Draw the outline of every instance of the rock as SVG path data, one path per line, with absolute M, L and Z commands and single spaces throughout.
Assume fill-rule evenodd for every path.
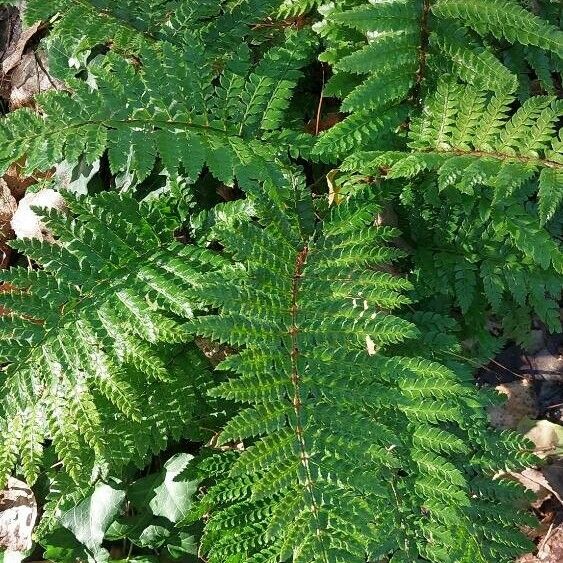
M 12 219 L 11 224 L 15 234 L 18 239 L 31 238 L 53 242 L 54 240 L 51 234 L 31 207 L 39 207 L 49 209 L 64 209 L 66 205 L 61 195 L 53 189 L 44 189 L 37 192 L 28 193 L 19 203 L 18 208 Z
M 32 532 L 37 516 L 37 504 L 33 492 L 25 483 L 9 476 L 6 490 L 0 491 L 0 549 L 4 549 L 8 552 L 24 552 L 32 547 Z

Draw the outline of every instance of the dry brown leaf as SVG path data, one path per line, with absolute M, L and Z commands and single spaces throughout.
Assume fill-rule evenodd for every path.
M 519 380 L 514 382 L 500 385 L 496 387 L 496 390 L 508 396 L 506 403 L 500 406 L 496 406 L 489 408 L 489 417 L 492 426 L 496 428 L 516 428 L 522 419 L 527 418 L 535 418 L 537 415 L 537 404 L 535 392 L 532 383 L 527 380 Z
M 21 60 L 28 42 L 37 32 L 41 26 L 41 22 L 37 22 L 23 31 L 10 54 L 2 61 L 2 71 L 5 75 L 19 64 Z
M 515 563 L 561 563 L 563 560 L 563 526 L 561 525 L 554 529 L 551 529 L 538 546 L 538 551 L 537 555 L 528 554 L 518 559 Z
M 511 477 L 519 481 L 527 489 L 535 493 L 538 497 L 536 504 L 541 501 L 546 499 L 551 493 L 563 506 L 563 500 L 557 491 L 552 486 L 545 477 L 541 471 L 532 468 L 528 468 L 519 473 L 511 472 L 508 473 Z
M 520 421 L 517 429 L 536 445 L 535 452 L 538 456 L 543 457 L 555 454 L 561 453 L 563 446 L 563 426 L 551 422 L 547 420 L 533 420 L 525 418 Z
M 5 181 L 0 178 L 0 268 L 6 268 L 9 264 L 11 253 L 11 249 L 6 242 L 12 238 L 13 238 L 13 232 L 10 223 L 17 208 L 17 203 L 10 191 Z
M 50 178 L 53 174 L 53 169 L 46 172 L 35 172 L 33 176 L 27 176 L 23 174 L 26 161 L 25 157 L 14 162 L 8 169 L 4 175 L 3 178 L 6 182 L 13 196 L 18 200 L 24 196 L 27 188 L 36 183 L 41 179 Z
M 47 60 L 45 56 L 42 52 L 38 51 L 23 55 L 20 62 L 10 74 L 11 86 L 12 86 L 9 99 L 9 107 L 12 110 L 22 107 L 33 107 L 35 96 L 42 92 L 54 89 L 63 89 L 64 83 L 52 77 L 49 73 Z

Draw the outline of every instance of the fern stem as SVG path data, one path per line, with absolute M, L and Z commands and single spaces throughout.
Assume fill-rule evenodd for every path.
M 421 85 L 425 75 L 426 69 L 427 57 L 429 46 L 429 39 L 428 18 L 430 10 L 430 0 L 423 0 L 422 7 L 422 11 L 420 20 L 419 65 L 416 74 L 415 84 L 412 91 L 413 98 L 416 104 L 420 104 L 420 95 Z
M 299 286 L 309 251 L 309 247 L 305 246 L 296 256 L 291 289 L 291 325 L 290 329 L 291 343 L 291 378 L 293 389 L 293 406 L 295 417 L 295 433 L 299 444 L 301 463 L 305 471 L 306 477 L 305 487 L 311 497 L 311 510 L 317 523 L 316 532 L 322 551 L 323 561 L 329 563 L 329 558 L 323 543 L 321 526 L 318 518 L 319 508 L 315 497 L 314 484 L 309 461 L 310 457 L 305 441 L 302 419 L 302 405 L 300 389 L 300 377 L 298 365 L 299 348 L 297 337 L 299 331 L 298 320 L 298 303 Z

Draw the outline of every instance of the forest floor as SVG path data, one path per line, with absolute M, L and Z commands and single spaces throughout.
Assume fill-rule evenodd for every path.
M 558 563 L 563 561 L 563 334 L 550 335 L 538 328 L 531 333 L 532 345 L 526 350 L 516 345 L 509 345 L 493 360 L 478 373 L 478 384 L 494 386 L 509 397 L 504 405 L 491 410 L 490 415 L 492 424 L 499 428 L 511 428 L 526 434 L 535 444 L 537 456 L 545 459 L 543 467 L 531 469 L 512 475 L 535 494 L 535 499 L 529 508 L 535 512 L 541 525 L 535 530 L 527 530 L 528 535 L 538 544 L 537 552 L 520 557 L 517 563 Z

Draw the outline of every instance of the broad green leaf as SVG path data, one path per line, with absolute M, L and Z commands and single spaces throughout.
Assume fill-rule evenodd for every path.
M 60 519 L 62 525 L 73 532 L 74 536 L 92 552 L 96 552 L 101 545 L 106 531 L 119 512 L 125 496 L 125 491 L 117 489 L 103 483 L 97 483 L 93 493 L 73 508 L 63 513 Z
M 178 454 L 166 462 L 162 472 L 138 480 L 130 487 L 128 496 L 135 507 L 142 511 L 148 506 L 155 516 L 162 516 L 175 523 L 185 517 L 192 505 L 199 481 L 183 478 L 181 475 L 194 457 L 189 454 Z

